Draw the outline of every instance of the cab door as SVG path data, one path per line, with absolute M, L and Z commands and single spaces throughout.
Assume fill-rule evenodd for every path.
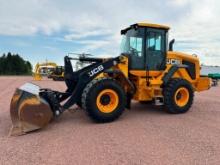
M 146 33 L 146 67 L 147 71 L 160 71 L 165 69 L 166 65 L 166 31 L 162 29 L 157 29 L 147 28 Z

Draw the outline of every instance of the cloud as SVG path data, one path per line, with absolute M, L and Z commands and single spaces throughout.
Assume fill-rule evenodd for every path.
M 74 41 L 74 42 L 85 46 L 83 47 L 84 51 L 88 52 L 91 51 L 101 48 L 109 44 L 111 42 L 107 40 L 98 40 L 100 41 L 92 40 L 84 40 L 80 41 Z
M 220 4 L 219 0 L 171 0 L 167 1 L 159 0 L 153 2 L 149 0 L 138 1 L 132 0 L 113 0 L 109 1 L 97 0 L 80 0 L 82 1 L 70 0 L 23 0 L 18 2 L 17 0 L 0 0 L 0 35 L 11 36 L 34 36 L 43 35 L 61 39 L 56 42 L 70 42 L 73 44 L 82 44 L 78 50 L 85 51 L 91 51 L 97 54 L 107 54 L 118 55 L 120 38 L 120 29 L 124 28 L 129 25 L 141 21 L 146 21 L 171 25 L 170 38 L 176 38 L 176 44 L 175 48 L 181 51 L 185 51 L 191 53 L 197 53 L 201 58 L 203 63 L 214 64 L 220 63 L 219 59 L 220 53 L 220 49 L 218 45 L 220 44 L 220 33 L 219 29 L 220 25 L 219 16 L 220 18 L 220 12 L 219 8 Z
M 203 63 L 210 64 L 219 65 L 220 61 L 219 56 L 220 58 L 220 50 L 218 45 L 220 44 L 220 30 L 219 32 L 220 23 L 218 20 L 219 15 L 220 17 L 220 12 L 218 8 L 220 6 L 220 2 L 216 0 L 202 0 L 200 1 L 189 1 L 186 3 L 190 6 L 190 10 L 186 13 L 186 17 L 181 18 L 178 22 L 173 23 L 172 35 L 171 36 L 176 38 L 179 43 L 177 43 L 177 48 L 183 51 L 186 51 L 190 53 L 197 53 L 201 59 Z
M 70 33 L 72 34 L 65 35 L 64 38 L 65 39 L 68 41 L 76 40 L 80 39 L 84 39 L 89 37 L 106 36 L 112 34 L 110 30 L 106 29 L 101 29 L 97 30 L 87 31 L 82 32 L 84 31 L 76 32 L 78 31 L 74 31 Z

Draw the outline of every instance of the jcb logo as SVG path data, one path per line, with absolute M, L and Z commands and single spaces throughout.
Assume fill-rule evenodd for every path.
M 104 70 L 104 69 L 103 65 L 101 65 L 97 67 L 92 70 L 88 73 L 90 77 L 91 77 L 100 72 L 103 70 Z
M 167 64 L 170 65 L 177 65 L 181 64 L 181 61 L 177 59 L 167 59 Z

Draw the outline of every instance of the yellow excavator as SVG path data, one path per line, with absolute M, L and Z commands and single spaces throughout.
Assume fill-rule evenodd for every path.
M 35 69 L 33 75 L 34 80 L 38 81 L 42 80 L 42 75 L 47 75 L 54 70 L 55 70 L 55 69 L 57 66 L 57 64 L 53 62 L 47 62 L 43 63 L 38 63 L 35 65 Z
M 168 26 L 148 23 L 136 23 L 126 28 L 121 31 L 122 37 L 121 52 L 119 56 L 110 58 L 81 57 L 77 58 L 67 56 L 64 58 L 65 68 L 64 76 L 65 82 L 67 88 L 65 92 L 61 92 L 50 89 L 41 88 L 33 84 L 28 83 L 16 89 L 15 93 L 12 99 L 10 111 L 13 125 L 11 135 L 21 135 L 44 127 L 54 118 L 58 117 L 75 104 L 81 106 L 92 120 L 100 123 L 111 122 L 119 118 L 126 108 L 130 109 L 132 105 L 131 100 L 142 101 L 151 101 L 158 106 L 163 106 L 166 111 L 173 114 L 179 114 L 187 112 L 192 105 L 195 92 L 199 92 L 210 89 L 211 83 L 210 78 L 200 76 L 200 63 L 198 57 L 179 52 L 173 51 L 173 47 L 174 39 L 168 44 L 168 32 L 170 28 Z M 91 63 L 87 66 L 77 71 L 73 71 L 72 60 Z

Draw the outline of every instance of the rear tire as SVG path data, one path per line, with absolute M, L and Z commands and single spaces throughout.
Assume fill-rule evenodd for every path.
M 101 123 L 110 122 L 116 120 L 123 112 L 125 108 L 126 102 L 126 96 L 123 87 L 118 83 L 114 80 L 110 78 L 99 78 L 101 79 L 96 79 L 90 82 L 86 87 L 83 92 L 82 97 L 82 106 L 87 112 L 90 118 L 97 122 Z
M 183 113 L 187 112 L 190 108 L 193 102 L 194 92 L 192 87 L 190 83 L 184 79 L 176 78 L 170 81 L 167 86 L 165 86 L 163 91 L 164 99 L 164 103 L 166 110 L 170 113 L 176 114 Z

